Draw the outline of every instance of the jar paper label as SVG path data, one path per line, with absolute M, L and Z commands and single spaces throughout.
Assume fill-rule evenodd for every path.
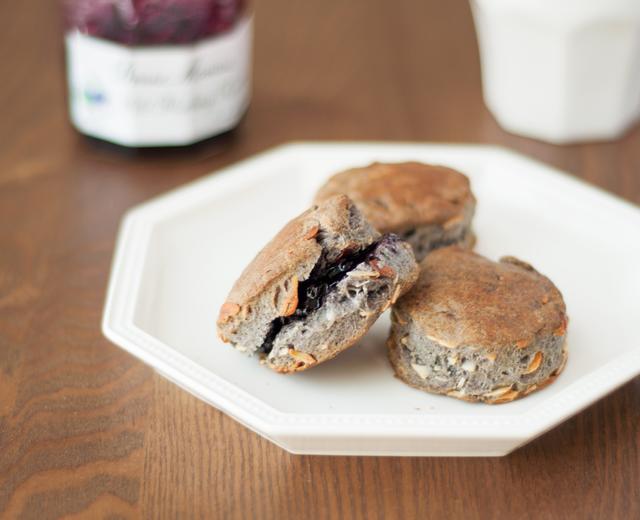
M 235 126 L 247 108 L 250 92 L 250 74 L 252 19 L 246 18 L 238 23 L 232 31 L 189 45 L 170 45 L 142 47 L 130 47 L 75 32 L 66 35 L 67 66 L 70 95 L 71 120 L 81 132 L 120 144 L 132 146 L 157 146 L 189 144 L 223 132 Z

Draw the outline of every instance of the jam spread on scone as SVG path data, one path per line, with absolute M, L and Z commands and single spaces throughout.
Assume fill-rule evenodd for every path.
M 399 239 L 395 234 L 386 234 L 368 246 L 355 252 L 345 251 L 337 261 L 329 262 L 325 256 L 321 257 L 308 278 L 298 285 L 298 305 L 294 313 L 289 316 L 276 318 L 272 323 L 263 343 L 259 350 L 265 354 L 269 354 L 273 347 L 274 340 L 283 327 L 292 321 L 304 319 L 311 313 L 321 308 L 325 301 L 327 294 L 354 269 L 361 263 L 376 260 L 376 251 L 381 247 L 385 247 L 393 251 L 397 251 L 396 245 Z

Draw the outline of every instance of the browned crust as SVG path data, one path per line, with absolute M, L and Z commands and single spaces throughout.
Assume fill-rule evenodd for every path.
M 453 169 L 441 166 L 423 164 L 418 162 L 406 162 L 402 163 L 374 163 L 366 167 L 350 169 L 336 174 L 321 187 L 315 197 L 316 203 L 339 193 L 347 194 L 355 203 L 372 225 L 382 232 L 402 232 L 414 227 L 436 224 L 451 227 L 456 225 L 464 220 L 465 210 L 470 206 L 475 206 L 475 199 L 471 191 L 469 180 L 465 175 Z
M 528 264 L 512 258 L 507 258 L 494 262 L 463 248 L 452 246 L 431 252 L 422 262 L 420 277 L 412 289 L 394 305 L 395 314 L 405 321 L 411 320 L 424 334 L 437 339 L 439 343 L 454 348 L 463 344 L 471 344 L 485 348 L 489 353 L 516 346 L 522 349 L 540 337 L 565 334 L 567 321 L 565 305 L 561 293 L 548 278 L 539 273 Z

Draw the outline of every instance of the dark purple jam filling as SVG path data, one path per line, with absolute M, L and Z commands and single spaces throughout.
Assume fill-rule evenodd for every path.
M 245 10 L 247 0 L 64 0 L 64 17 L 67 31 L 76 30 L 87 35 L 133 46 L 141 45 L 182 44 L 189 43 L 227 31 L 232 28 Z
M 342 257 L 336 262 L 330 263 L 323 257 L 318 261 L 307 279 L 298 284 L 298 306 L 295 312 L 290 316 L 277 318 L 271 322 L 270 328 L 259 351 L 268 354 L 272 349 L 276 337 L 284 326 L 294 321 L 304 319 L 323 305 L 327 296 L 349 272 L 356 268 L 360 263 L 370 261 L 376 258 L 376 252 L 381 245 L 397 252 L 396 244 L 399 238 L 393 234 L 386 234 L 377 241 L 363 249 L 353 252 L 345 251 Z

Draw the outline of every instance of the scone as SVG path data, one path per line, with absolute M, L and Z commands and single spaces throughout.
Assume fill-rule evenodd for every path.
M 418 268 L 410 245 L 391 234 L 380 235 L 365 219 L 348 197 L 340 195 L 320 203 L 291 221 L 274 237 L 246 268 L 231 290 L 226 302 L 221 307 L 217 324 L 219 337 L 241 351 L 260 355 L 269 367 L 279 372 L 301 371 L 332 358 L 355 343 L 370 327 L 381 313 L 411 286 L 417 278 Z
M 475 208 L 475 199 L 471 191 L 469 179 L 460 172 L 446 167 L 423 164 L 418 162 L 393 163 L 374 163 L 366 167 L 350 169 L 334 175 L 320 188 L 315 197 L 316 203 L 340 193 L 348 195 L 377 230 L 383 233 L 394 232 L 413 246 L 416 259 L 421 260 L 430 250 L 448 245 L 456 244 L 471 248 L 475 240 L 471 230 L 471 222 Z
M 504 403 L 523 396 L 552 382 L 563 368 L 566 358 L 565 339 L 568 319 L 562 295 L 552 282 L 528 264 L 512 257 L 506 257 L 495 263 L 468 250 L 453 246 L 432 252 L 422 261 L 420 276 L 413 288 L 393 306 L 391 334 L 388 343 L 390 361 L 400 379 L 417 388 L 466 400 L 493 403 Z

